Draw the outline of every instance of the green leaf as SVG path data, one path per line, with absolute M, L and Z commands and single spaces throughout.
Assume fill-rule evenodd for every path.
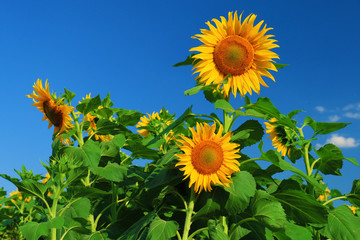
M 281 202 L 289 218 L 300 224 L 305 224 L 312 223 L 323 224 L 327 223 L 327 217 L 328 213 L 326 207 L 317 201 L 312 197 L 302 191 L 289 189 L 287 190 L 279 191 L 273 194 L 274 197 L 280 202 Z
M 236 240 L 241 239 L 245 236 L 251 232 L 251 231 L 247 229 L 240 226 L 237 226 L 234 230 L 232 225 L 230 236 L 231 236 L 230 240 Z
M 203 92 L 205 97 L 209 102 L 213 103 L 217 101 L 219 99 L 224 99 L 224 94 L 220 93 L 219 91 L 215 91 L 215 93 L 213 89 L 204 89 Z
M 116 163 L 114 163 L 108 162 L 106 166 L 104 167 L 100 167 L 92 168 L 91 171 L 95 174 L 104 178 L 108 180 L 118 182 L 122 182 L 126 176 L 128 168 L 127 166 L 123 166 Z
M 317 122 L 310 117 L 306 117 L 304 120 L 304 124 L 309 125 L 314 131 L 314 136 L 319 135 L 317 134 L 323 135 L 336 131 L 345 127 L 351 123 L 328 122 Z
M 309 176 L 299 169 L 293 166 L 288 162 L 285 161 L 277 151 L 272 150 L 266 151 L 268 152 L 263 152 L 262 148 L 263 142 L 260 142 L 259 146 L 259 150 L 260 150 L 262 154 L 261 158 L 264 160 L 271 162 L 276 166 L 280 168 L 285 171 L 288 170 L 292 172 L 297 174 L 302 177 L 308 182 L 312 184 L 315 187 L 321 190 L 325 190 L 325 187 L 321 184 L 314 178 L 310 176 Z
M 68 155 L 70 157 L 74 158 L 76 161 L 84 163 L 84 166 L 97 167 L 99 163 L 101 155 L 101 151 L 98 143 L 88 139 L 82 147 L 66 147 L 62 149 L 64 153 Z
M 256 184 L 255 180 L 251 174 L 245 171 L 241 171 L 233 174 L 232 179 L 231 177 L 232 182 L 229 187 L 224 187 L 224 190 L 230 193 L 230 194 L 226 202 L 225 208 L 230 216 L 236 214 L 243 212 L 249 205 L 250 197 L 255 196 Z
M 158 151 L 151 149 L 143 145 L 142 143 L 137 141 L 133 141 L 128 139 L 127 143 L 126 149 L 132 152 L 132 156 L 135 158 L 157 160 L 159 157 Z
M 118 116 L 118 117 L 117 121 L 123 126 L 133 126 L 139 122 L 141 117 L 145 114 L 143 114 L 134 110 L 128 110 L 124 109 L 116 108 L 116 112 Z
M 317 150 L 315 149 L 316 154 L 319 156 L 320 160 L 315 164 L 315 168 L 320 170 L 323 174 L 341 175 L 340 170 L 342 167 L 343 163 L 342 159 L 344 158 L 342 152 L 338 147 L 333 144 L 327 144 Z
M 291 112 L 286 115 L 290 118 L 291 118 L 298 114 L 300 112 L 304 112 L 301 110 L 295 110 Z
M 360 166 L 358 162 L 357 162 L 355 158 L 343 158 L 346 160 L 352 163 L 357 166 Z
M 307 228 L 300 226 L 294 224 L 289 222 L 286 222 L 285 225 L 285 231 L 283 231 L 275 232 L 274 235 L 278 240 L 312 240 L 312 234 Z
M 193 95 L 199 92 L 205 88 L 208 88 L 203 84 L 199 84 L 194 87 L 185 91 L 184 94 L 186 96 Z
M 110 99 L 110 93 L 108 93 L 108 95 L 102 100 L 101 105 L 102 106 L 105 108 L 109 108 L 113 106 L 113 103 Z
M 65 92 L 64 97 L 67 101 L 69 104 L 72 100 L 76 95 L 76 94 L 70 91 L 65 88 Z
M 194 65 L 196 62 L 196 60 L 192 57 L 196 54 L 192 54 L 190 55 L 186 58 L 187 59 L 183 61 L 173 65 L 173 67 L 176 67 L 190 65 Z
M 351 193 L 347 195 L 347 200 L 349 200 L 349 202 L 359 207 L 360 207 L 360 179 L 356 179 L 353 181 L 353 185 L 352 188 L 350 192 Z
M 99 135 L 115 135 L 120 134 L 125 132 L 129 132 L 129 130 L 125 127 L 122 125 L 111 121 L 107 119 L 101 119 L 96 122 L 97 127 L 95 133 Z
M 332 210 L 330 210 L 329 214 L 328 225 L 326 226 L 327 230 L 331 233 L 333 239 L 356 240 L 360 239 L 360 217 L 354 215 L 350 209 L 346 205 L 342 205 Z
M 85 99 L 78 105 L 77 105 L 76 109 L 84 115 L 85 115 L 90 112 L 98 108 L 101 104 L 100 94 L 95 97 L 90 99 Z
M 224 232 L 224 228 L 223 227 L 220 223 L 218 225 L 215 220 L 210 219 L 209 221 L 208 219 L 208 230 L 209 228 L 210 238 L 213 240 L 225 240 L 229 239 L 228 235 Z
M 64 224 L 64 218 L 60 216 L 57 217 L 48 222 L 36 223 L 38 222 L 29 222 L 20 227 L 21 232 L 24 236 L 26 240 L 37 240 L 42 236 L 48 236 L 50 229 L 53 228 L 60 229 Z
M 264 134 L 264 130 L 262 126 L 258 121 L 254 120 L 249 120 L 243 123 L 243 124 L 233 131 L 233 134 L 232 141 L 237 143 L 240 144 L 240 149 L 242 149 L 245 147 L 250 146 L 260 141 L 262 138 Z
M 235 111 L 234 109 L 229 102 L 224 99 L 219 99 L 215 102 L 214 107 L 215 105 L 215 109 L 222 109 L 226 112 L 227 112 L 231 113 Z
M 160 186 L 164 186 L 169 184 L 174 181 L 179 180 L 183 177 L 182 176 L 181 172 L 177 169 L 169 169 L 163 168 L 165 169 L 156 168 L 145 180 L 145 188 L 148 189 L 152 189 Z
M 289 64 L 284 64 L 272 63 L 275 65 L 276 69 L 281 69 L 287 66 L 289 66 Z
M 196 213 L 193 217 L 194 221 L 199 218 L 206 217 L 213 217 L 219 215 L 223 207 L 224 207 L 229 195 L 229 193 L 225 191 L 221 188 L 220 187 L 216 187 L 210 192 L 205 192 L 200 195 L 198 200 L 196 206 L 201 206 L 199 210 L 196 209 Z
M 122 134 L 118 134 L 117 136 L 116 134 L 112 140 L 113 143 L 120 149 L 124 146 L 126 139 L 124 135 Z
M 253 215 L 253 217 L 270 229 L 274 230 L 283 229 L 286 221 L 286 215 L 280 203 L 274 197 L 262 190 L 257 190 L 255 195 L 251 202 L 251 208 Z
M 175 236 L 177 231 L 179 227 L 178 223 L 174 221 L 166 221 L 158 217 L 156 217 L 152 222 L 149 227 L 149 231 L 146 239 L 153 240 L 166 240 L 170 239 Z
M 101 155 L 102 156 L 110 157 L 114 157 L 114 158 L 119 155 L 119 151 L 120 149 L 111 141 L 105 141 L 100 143 Z
M 138 236 L 143 229 L 150 223 L 151 223 L 156 216 L 157 216 L 155 212 L 154 211 L 150 212 L 141 218 L 130 227 L 124 232 L 122 234 L 118 239 L 119 240 L 129 240 L 138 239 Z
M 269 98 L 267 98 L 259 97 L 256 103 L 245 105 L 246 112 L 245 113 L 249 110 L 252 110 L 258 113 L 258 114 L 266 116 L 267 119 L 270 119 L 272 117 L 279 119 L 280 112 L 279 111 L 271 102 Z
M 175 147 L 169 148 L 171 149 L 167 151 L 165 155 L 160 158 L 157 162 L 158 165 L 165 165 L 171 162 L 175 159 L 178 158 L 174 155 L 177 154 L 181 153 L 181 152 L 178 147 L 174 146 Z

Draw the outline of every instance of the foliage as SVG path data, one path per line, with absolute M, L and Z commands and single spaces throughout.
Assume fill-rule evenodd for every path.
M 333 123 L 317 122 L 309 116 L 300 123 L 292 118 L 301 111 L 297 110 L 285 115 L 266 97 L 260 97 L 254 103 L 246 96 L 243 106 L 235 109 L 227 98 L 215 86 L 200 84 L 184 93 L 190 95 L 203 91 L 206 99 L 223 112 L 223 120 L 214 113 L 208 115 L 193 113 L 190 106 L 177 118 L 163 109 L 158 116 L 139 128 L 148 131 L 144 137 L 130 127 L 136 125 L 144 114 L 131 110 L 114 107 L 109 95 L 103 99 L 99 96 L 83 99 L 71 114 L 74 122 L 73 128 L 59 135 L 54 134 L 52 141 L 52 154 L 44 166 L 49 174 L 46 178 L 37 175 L 23 167 L 17 179 L 4 174 L 0 175 L 15 185 L 18 191 L 8 196 L 4 190 L 0 189 L 0 239 L 59 239 L 63 240 L 78 239 L 224 239 L 353 239 L 360 239 L 359 225 L 360 181 L 355 179 L 350 193 L 342 194 L 336 189 L 330 191 L 322 181 L 322 174 L 339 175 L 345 159 L 359 167 L 355 159 L 344 157 L 341 149 L 330 143 L 317 149 L 312 147 L 317 135 L 325 135 L 346 127 L 348 123 Z M 201 122 L 210 122 L 223 127 L 223 134 L 232 132 L 231 141 L 240 145 L 239 150 L 246 148 L 259 149 L 258 154 L 251 158 L 241 153 L 240 170 L 232 175 L 230 186 L 215 185 L 211 192 L 194 193 L 175 164 L 181 151 L 177 145 L 180 135 L 191 137 L 190 128 Z M 272 123 L 280 132 L 276 133 L 287 151 L 285 157 L 274 149 L 263 150 L 263 141 L 269 141 L 264 135 L 264 120 L 277 119 Z M 64 101 L 69 105 L 73 105 L 74 93 L 65 88 Z M 351 208 L 345 205 L 333 206 L 335 200 L 346 200 L 353 204 Z M 285 179 L 277 179 L 274 174 L 288 171 L 292 176 Z M 173 66 L 193 65 L 194 61 L 191 54 L 185 61 Z M 142 166 L 131 164 L 136 159 L 151 160 Z M 304 161 L 305 171 L 294 166 L 297 161 Z M 270 166 L 264 169 L 258 165 L 260 161 L 269 162 Z M 309 137 L 304 135 L 304 127 L 313 131 Z M 276 64 L 278 70 L 288 65 Z

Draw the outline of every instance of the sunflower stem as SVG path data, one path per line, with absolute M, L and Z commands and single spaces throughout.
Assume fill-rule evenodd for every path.
M 309 150 L 310 142 L 304 145 L 304 162 L 306 167 L 307 175 L 311 177 L 312 171 L 310 164 L 309 155 Z M 300 135 L 300 137 L 304 138 L 304 134 L 303 133 L 302 128 L 298 128 Z
M 188 205 L 187 205 L 185 222 L 184 227 L 182 240 L 188 240 L 189 233 L 192 222 L 191 221 L 192 216 L 194 208 L 195 202 L 195 193 L 194 188 L 192 185 L 190 192 L 190 197 Z
M 341 199 L 347 199 L 347 196 L 338 196 L 340 197 L 336 197 L 329 200 L 322 204 L 324 205 L 324 206 L 328 204 L 333 201 Z

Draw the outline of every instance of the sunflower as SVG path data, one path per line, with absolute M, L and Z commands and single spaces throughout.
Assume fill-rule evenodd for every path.
M 190 177 L 189 188 L 194 184 L 194 191 L 199 193 L 203 190 L 208 191 L 212 190 L 211 185 L 216 184 L 223 185 L 229 187 L 231 174 L 240 170 L 239 168 L 240 164 L 236 159 L 240 157 L 238 148 L 239 144 L 229 142 L 231 138 L 231 133 L 229 132 L 222 136 L 223 127 L 221 124 L 218 131 L 219 132 L 215 133 L 216 126 L 214 123 L 211 127 L 206 123 L 197 123 L 196 128 L 190 128 L 192 135 L 192 139 L 184 136 L 178 140 L 178 146 L 184 153 L 175 155 L 179 158 L 176 166 L 181 166 L 180 170 L 184 171 L 185 179 Z
M 357 207 L 353 206 L 345 205 L 348 206 L 351 211 L 352 211 L 355 216 L 358 209 Z
M 276 40 L 268 39 L 274 35 L 265 35 L 266 32 L 273 28 L 266 28 L 266 25 L 260 30 L 263 20 L 254 26 L 256 15 L 251 14 L 245 18 L 243 22 L 241 20 L 242 14 L 238 17 L 236 13 L 228 12 L 228 20 L 221 16 L 221 22 L 217 19 L 213 19 L 215 26 L 208 22 L 206 22 L 210 30 L 205 29 L 201 29 L 201 34 L 197 34 L 191 38 L 199 39 L 204 44 L 190 49 L 190 51 L 196 51 L 200 53 L 194 55 L 195 64 L 193 69 L 197 70 L 193 73 L 199 73 L 197 79 L 199 83 L 204 83 L 205 85 L 216 84 L 218 88 L 221 88 L 225 96 L 229 96 L 230 90 L 236 96 L 239 91 L 242 97 L 248 92 L 252 95 L 252 90 L 259 94 L 261 85 L 268 87 L 261 77 L 264 76 L 268 77 L 275 81 L 274 77 L 270 74 L 268 70 L 278 71 L 273 63 L 273 59 L 278 58 L 278 55 L 269 50 L 279 46 L 275 44 Z M 228 77 L 227 82 L 223 80 Z
M 288 154 L 289 157 L 290 152 L 290 148 L 285 145 L 290 142 L 292 141 L 287 137 L 287 135 L 284 126 L 273 124 L 277 122 L 277 119 L 273 118 L 272 118 L 268 121 L 271 121 L 263 123 L 265 124 L 267 128 L 266 133 L 270 134 L 269 138 L 271 138 L 274 147 L 278 149 L 276 150 L 281 153 L 282 157 Z
M 58 135 L 63 132 L 64 132 L 68 129 L 73 127 L 72 122 L 71 124 L 72 119 L 69 114 L 74 110 L 74 108 L 63 103 L 63 98 L 59 99 L 56 99 L 56 96 L 50 94 L 49 89 L 49 85 L 46 79 L 45 88 L 42 86 L 42 82 L 39 78 L 35 84 L 34 82 L 34 89 L 33 94 L 27 95 L 26 96 L 33 99 L 34 103 L 32 105 L 36 106 L 40 111 L 44 113 L 43 120 L 47 119 L 49 123 L 48 127 L 50 128 L 54 124 L 54 132 Z
M 145 115 L 140 118 L 140 120 L 136 126 L 136 128 L 150 127 L 150 126 L 154 129 L 150 129 L 156 134 L 158 134 L 161 132 L 168 126 L 172 123 L 173 117 L 173 116 L 168 113 L 168 111 L 162 112 L 164 111 L 160 110 L 160 115 L 158 112 L 154 112 L 151 114 L 147 114 L 148 116 Z M 139 129 L 141 130 L 137 130 L 137 131 L 141 136 L 146 137 L 149 135 L 150 131 L 147 129 Z M 173 132 L 171 131 L 170 130 L 169 135 L 171 137 L 173 136 Z M 167 137 L 166 141 L 170 140 Z
M 45 177 L 46 178 L 42 180 L 42 183 L 45 183 L 43 184 L 47 183 L 50 178 L 50 174 L 48 172 Z
M 23 198 L 21 192 L 20 192 L 17 190 L 12 192 L 8 195 L 11 197 L 14 196 L 18 196 L 16 197 L 20 200 L 24 199 Z M 31 198 L 32 197 L 28 197 L 23 200 L 27 203 L 30 202 Z M 15 204 L 16 204 L 16 201 L 13 199 L 11 199 L 11 202 Z

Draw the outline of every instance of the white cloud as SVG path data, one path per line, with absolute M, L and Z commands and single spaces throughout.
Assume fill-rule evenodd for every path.
M 335 122 L 339 121 L 341 117 L 337 115 L 332 115 L 334 116 L 329 116 L 329 121 L 331 122 Z
M 355 103 L 357 104 L 350 104 L 344 107 L 343 110 L 346 111 L 353 109 L 360 111 L 360 103 Z
M 332 143 L 339 147 L 346 148 L 353 148 L 359 146 L 360 143 L 358 141 L 351 137 L 346 138 L 337 134 L 332 134 L 330 138 L 326 140 L 326 143 Z
M 360 119 L 360 113 L 348 112 L 347 112 L 343 115 L 349 118 Z
M 321 113 L 325 111 L 325 108 L 322 106 L 316 106 L 315 109 Z

